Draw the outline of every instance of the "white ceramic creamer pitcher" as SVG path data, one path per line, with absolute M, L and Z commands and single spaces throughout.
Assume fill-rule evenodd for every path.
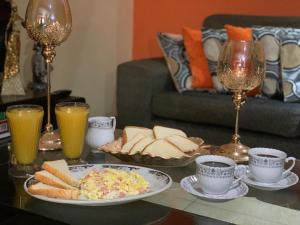
M 92 152 L 98 152 L 100 151 L 95 149 L 102 146 L 103 145 L 111 142 L 114 141 L 114 133 L 116 126 L 116 118 L 114 117 L 104 117 L 101 116 L 97 117 L 90 117 L 88 120 L 88 129 L 86 137 L 86 141 L 88 145 L 92 148 Z

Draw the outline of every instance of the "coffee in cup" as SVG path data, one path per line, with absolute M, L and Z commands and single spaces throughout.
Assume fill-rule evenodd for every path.
M 213 155 L 206 155 L 204 156 L 200 156 L 196 158 L 196 167 L 197 165 L 196 175 L 198 179 L 198 183 L 201 188 L 205 193 L 210 194 L 220 195 L 228 192 L 228 190 L 238 182 L 241 178 L 234 180 L 234 175 L 237 168 L 235 161 L 229 158 L 221 156 Z
M 264 183 L 273 183 L 278 182 L 281 178 L 285 177 L 288 172 L 295 166 L 295 157 L 287 157 L 286 153 L 282 151 L 270 148 L 253 148 L 249 150 L 249 169 L 251 174 L 256 181 Z M 284 171 L 284 166 L 288 161 L 292 161 L 292 165 L 288 169 Z

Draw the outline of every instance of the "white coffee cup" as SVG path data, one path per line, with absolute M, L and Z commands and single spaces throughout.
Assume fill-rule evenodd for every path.
M 249 170 L 254 179 L 259 182 L 266 183 L 273 183 L 278 182 L 281 178 L 285 177 L 290 170 L 295 166 L 296 159 L 293 157 L 287 157 L 286 153 L 282 151 L 270 148 L 253 148 L 248 151 L 249 157 Z M 288 161 L 292 161 L 292 165 L 288 169 L 284 171 L 284 166 Z
M 226 157 L 214 155 L 203 155 L 205 156 L 200 156 L 196 158 L 196 175 L 198 179 L 199 185 L 204 192 L 208 194 L 220 195 L 228 192 L 229 189 L 234 186 L 239 182 L 241 178 L 234 180 L 234 175 L 237 168 L 237 165 L 234 160 Z
M 95 150 L 103 145 L 111 142 L 114 141 L 114 133 L 116 126 L 116 118 L 114 117 L 104 117 L 100 116 L 98 117 L 90 117 L 88 120 L 88 129 L 86 137 L 86 141 L 88 145 L 92 148 L 92 152 L 100 152 L 97 150 L 98 151 Z

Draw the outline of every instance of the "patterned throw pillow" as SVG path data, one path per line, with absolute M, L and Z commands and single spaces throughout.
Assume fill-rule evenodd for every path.
M 208 60 L 210 70 L 212 77 L 213 83 L 215 90 L 219 93 L 228 93 L 228 91 L 220 82 L 217 78 L 217 67 L 219 55 L 223 44 L 227 39 L 227 34 L 225 29 L 209 29 L 203 28 L 202 31 L 202 39 L 204 51 L 206 56 Z
M 281 71 L 280 58 L 280 39 L 279 35 L 281 28 L 275 27 L 261 27 L 255 26 L 252 28 L 254 39 L 260 41 L 263 47 L 265 52 L 266 66 L 266 76 L 263 82 L 262 89 L 262 95 L 271 98 L 278 98 L 282 97 Z
M 174 83 L 179 93 L 189 90 L 192 90 L 192 79 L 191 72 L 189 66 L 189 62 L 187 57 L 183 39 L 182 35 L 179 35 L 167 33 L 158 33 L 157 36 L 159 44 L 163 52 L 165 58 Z
M 300 102 L 300 29 L 286 28 L 287 29 L 282 29 L 280 33 L 281 45 L 280 51 L 281 55 L 282 74 L 283 86 L 283 93 L 285 102 Z

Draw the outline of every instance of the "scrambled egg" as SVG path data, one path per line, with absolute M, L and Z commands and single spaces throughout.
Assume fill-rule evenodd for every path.
M 86 176 L 81 180 L 80 190 L 81 194 L 91 200 L 106 199 L 112 199 L 141 194 L 147 192 L 149 189 L 149 183 L 139 174 L 135 172 L 128 172 L 120 170 L 108 168 L 98 170 L 93 170 Z

